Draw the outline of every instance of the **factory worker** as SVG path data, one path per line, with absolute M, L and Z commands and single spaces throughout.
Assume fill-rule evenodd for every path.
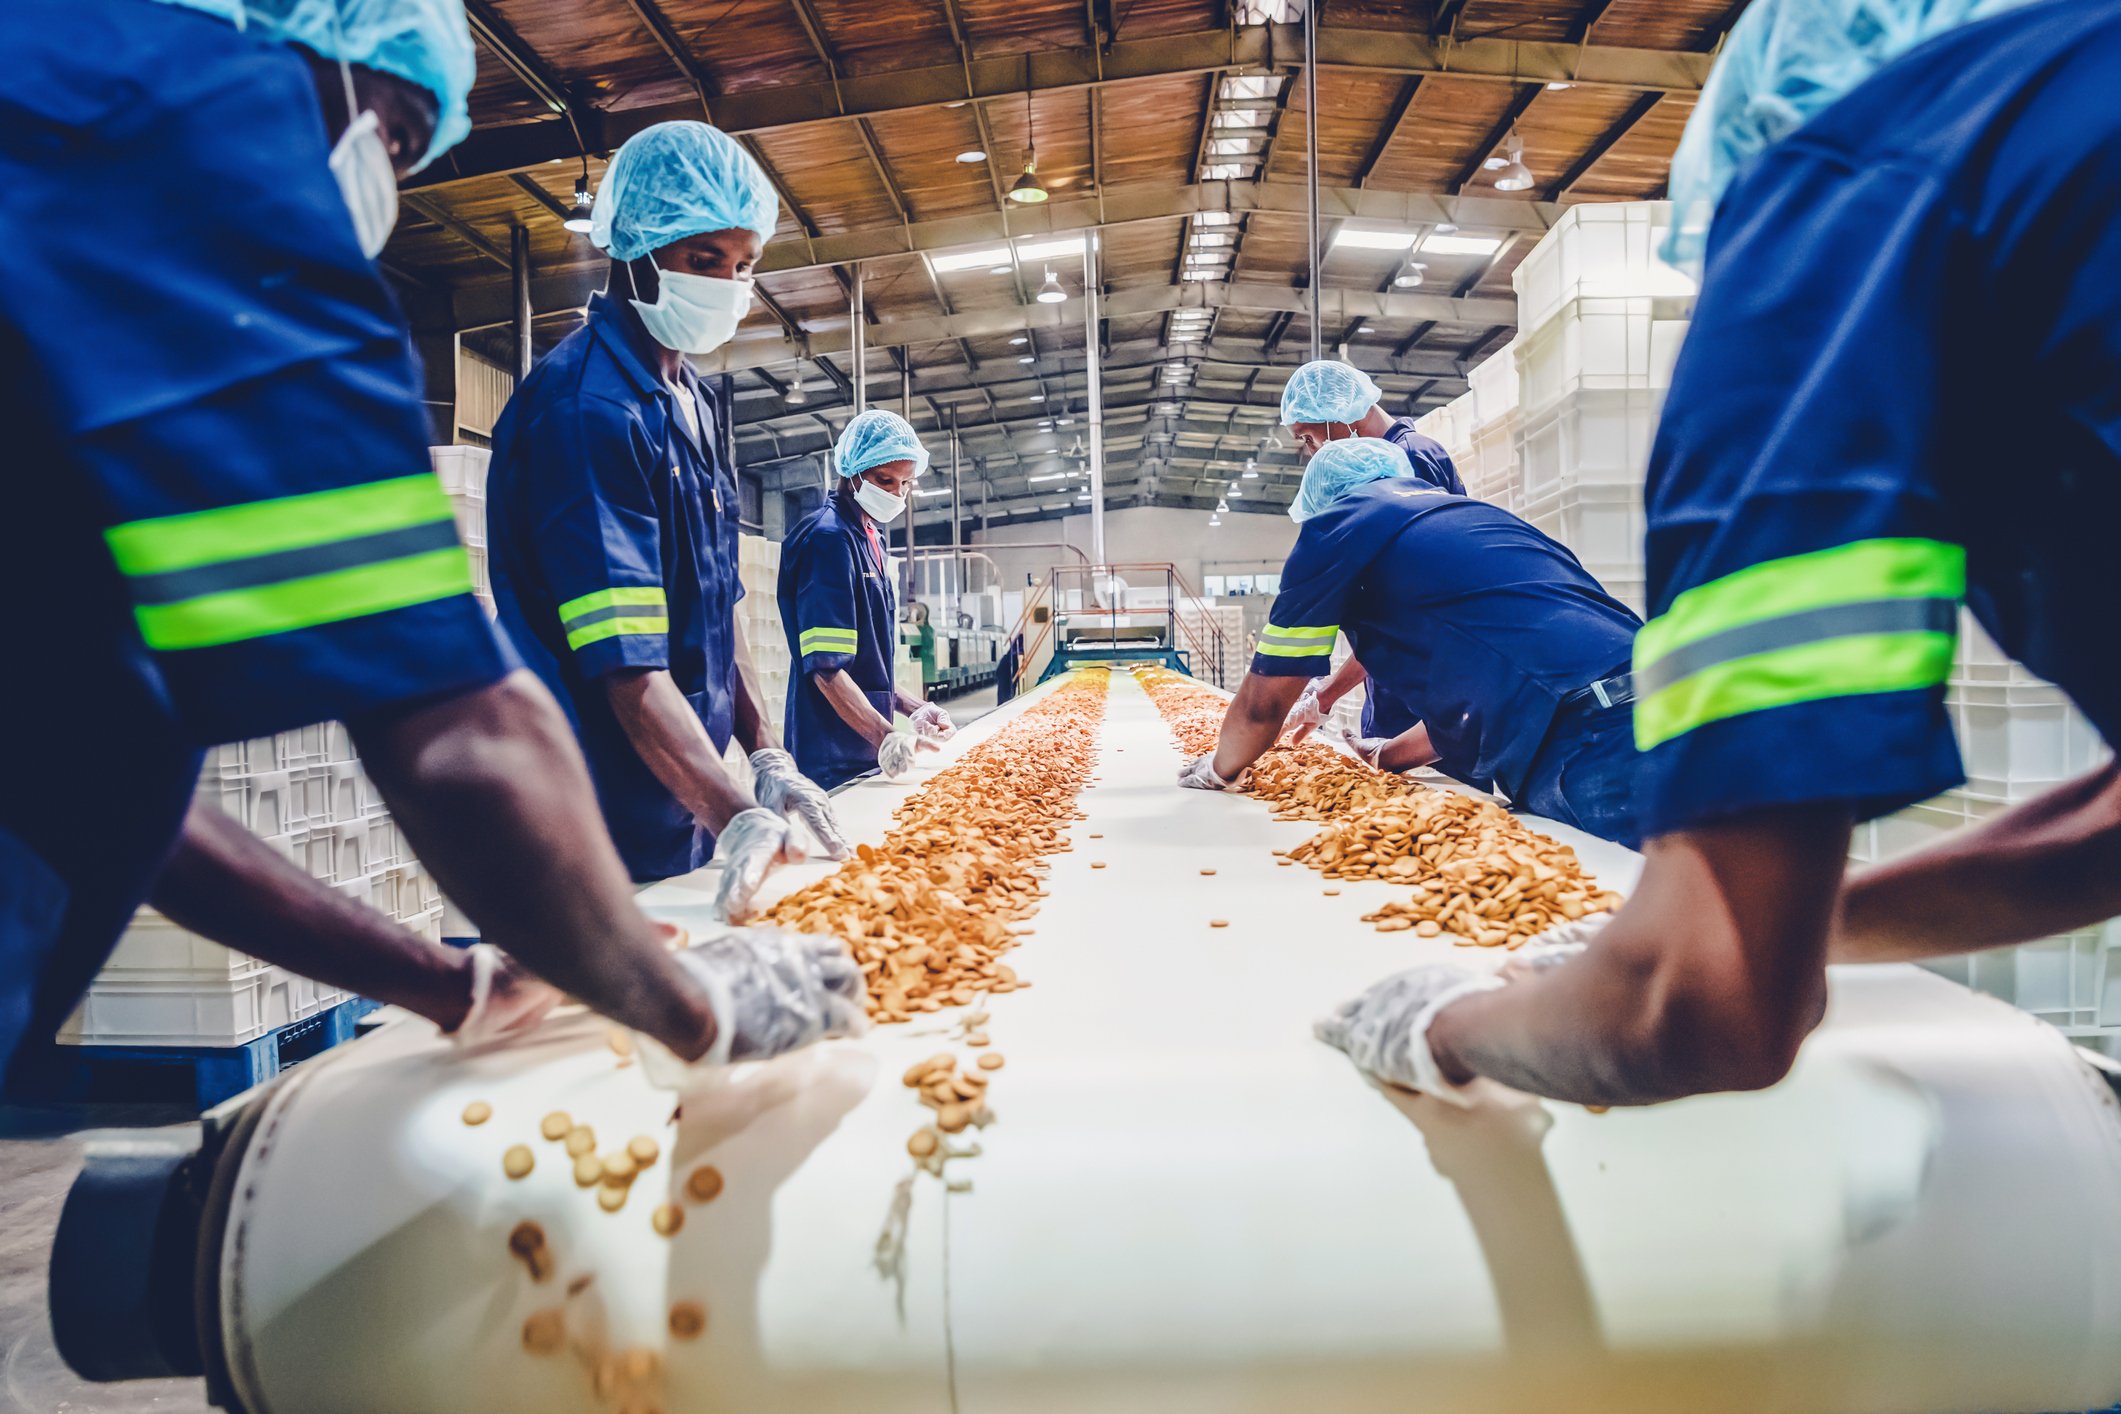
M 528 663 L 562 701 L 588 758 L 606 821 L 634 880 L 649 883 L 722 861 L 731 917 L 748 913 L 756 886 L 775 865 L 803 857 L 795 818 L 836 858 L 848 852 L 823 792 L 797 772 L 767 719 L 738 621 L 738 492 L 711 403 L 684 356 L 710 352 L 732 337 L 751 302 L 751 271 L 778 218 L 778 199 L 765 173 L 733 138 L 700 122 L 659 123 L 630 138 L 614 156 L 595 198 L 591 239 L 612 256 L 607 288 L 591 300 L 586 320 L 523 379 L 496 425 L 487 491 L 491 577 L 500 620 Z M 741 784 L 722 760 L 732 736 L 751 754 L 755 786 Z
M 829 788 L 880 769 L 888 779 L 910 773 L 919 749 L 935 749 L 956 730 L 944 709 L 898 692 L 895 679 L 896 612 L 892 577 L 887 570 L 882 530 L 905 512 L 915 479 L 929 466 L 929 454 L 902 416 L 873 408 L 852 418 L 835 447 L 836 484 L 825 505 L 799 522 L 784 538 L 777 597 L 790 653 L 799 675 L 788 692 L 784 725 L 788 744 L 801 771 Z M 894 728 L 894 718 L 902 713 L 911 722 L 911 733 Z
M 8 279 L 0 282 L 0 393 L 22 478 L 15 512 L 0 518 L 0 591 L 17 610 L 9 650 L 24 667 L 0 705 L 0 1063 L 57 1029 L 149 894 L 206 930 L 302 970 L 348 976 L 330 947 L 380 940 L 379 920 L 331 900 L 277 855 L 208 818 L 186 825 L 203 747 L 339 717 L 417 853 L 486 935 L 557 986 L 690 1057 L 716 1053 L 744 1023 L 631 905 L 622 866 L 594 818 L 589 780 L 551 696 L 516 665 L 477 605 L 449 506 L 428 468 L 421 379 L 373 256 L 391 230 L 396 181 L 463 135 L 475 61 L 463 12 L 444 0 L 284 0 L 250 6 L 14 0 L 0 9 L 0 211 L 9 229 Z M 429 1014 L 468 1025 L 473 994 L 460 976 L 456 998 L 437 996 Z M 417 1005 L 419 956 L 376 984 Z
M 1337 360 L 1315 360 L 1298 367 L 1284 387 L 1281 404 L 1282 423 L 1290 428 L 1306 459 L 1331 441 L 1357 437 L 1382 439 L 1401 449 L 1416 478 L 1456 496 L 1466 492 L 1452 458 L 1441 444 L 1416 430 L 1412 418 L 1389 416 L 1380 404 L 1383 394 L 1366 372 Z
M 1623 1104 L 1774 1084 L 1822 1015 L 1827 961 L 1908 960 L 2053 936 L 2121 913 L 2121 776 L 2111 762 L 1931 848 L 1844 879 L 1851 825 L 1939 793 L 1963 779 L 1944 698 L 1962 602 L 2002 648 L 2065 691 L 2109 742 L 2121 739 L 2121 670 L 2114 653 L 2112 532 L 2121 515 L 2121 184 L 2121 6 L 2044 2 L 1999 11 L 1954 0 L 1760 0 L 1737 25 L 1689 126 L 1674 172 L 1681 253 L 1708 210 L 1705 279 L 1654 443 L 1646 495 L 1651 618 L 1635 645 L 1637 800 L 1649 846 L 1640 886 L 1580 957 L 1501 988 L 1470 970 L 1436 966 L 1392 980 L 1324 1024 L 1323 1034 L 1376 1074 L 1452 1098 L 1476 1075 L 1563 1100 Z M 2011 410 L 2010 496 L 1998 497 L 1994 445 L 1966 432 L 1970 407 Z
M 1375 684 L 1419 720 L 1391 763 L 1401 769 L 1434 761 L 1458 779 L 1500 791 L 1513 806 L 1624 844 L 1634 840 L 1627 672 L 1630 643 L 1640 620 L 1601 588 L 1570 552 L 1500 506 L 1440 491 L 1415 477 L 1398 448 L 1379 439 L 1330 442 L 1311 459 L 1290 512 L 1301 527 L 1251 666 L 1224 720 L 1217 748 L 1188 765 L 1181 785 L 1226 790 L 1274 741 L 1305 682 L 1327 675 L 1336 636 L 1344 633 Z

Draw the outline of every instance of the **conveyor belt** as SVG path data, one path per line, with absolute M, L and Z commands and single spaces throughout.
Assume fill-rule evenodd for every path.
M 656 1344 L 672 1299 L 707 1302 L 708 1338 L 666 1352 L 667 1410 L 886 1411 L 1604 1409 L 1698 1411 L 2088 1408 L 2121 1399 L 2121 1127 L 2113 1098 L 2050 1029 L 1911 967 L 1838 971 L 1827 1024 L 1776 1090 L 1605 1115 L 1526 1101 L 1469 1117 L 1374 1087 L 1309 1033 L 1311 1018 L 1383 974 L 1450 950 L 1358 921 L 1394 887 L 1347 882 L 1329 899 L 1317 875 L 1273 859 L 1314 827 L 1273 821 L 1254 801 L 1175 790 L 1178 753 L 1140 689 L 1115 676 L 1098 781 L 1016 967 L 1034 988 L 991 1001 L 993 1047 L 1006 1055 L 980 1157 L 951 1164 L 962 1193 L 911 1169 L 904 1141 L 927 1117 L 898 1074 L 949 1041 L 948 1014 L 747 1070 L 687 1103 L 666 1163 L 618 1216 L 587 1203 L 534 1129 L 546 1109 L 565 1109 L 609 1138 L 662 1129 L 671 1104 L 613 1061 L 602 1024 L 583 1017 L 503 1052 L 461 1059 L 421 1024 L 400 1025 L 298 1075 L 276 1098 L 247 1157 L 223 1277 L 226 1342 L 252 1414 L 551 1414 L 599 1408 L 574 1360 L 524 1354 L 516 1332 L 554 1294 L 525 1281 L 503 1246 L 521 1216 L 544 1223 L 566 1273 L 597 1274 L 576 1315 L 617 1345 Z M 723 1170 L 728 1188 L 672 1241 L 649 1230 L 654 1193 L 703 1160 Z M 839 795 L 854 837 L 878 838 L 905 786 L 870 780 Z M 1632 884 L 1634 856 L 1554 827 L 1610 885 Z M 706 877 L 644 894 L 650 909 L 686 917 L 712 894 Z M 1044 688 L 959 735 L 937 769 L 1043 696 Z M 520 1184 L 501 1178 L 499 1153 L 531 1142 L 540 1167 Z M 457 1117 L 477 1097 L 497 1112 L 476 1130 Z

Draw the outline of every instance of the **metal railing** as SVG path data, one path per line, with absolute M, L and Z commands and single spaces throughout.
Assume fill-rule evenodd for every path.
M 1019 648 L 1014 681 L 1019 690 L 1053 654 L 1072 646 L 1120 649 L 1136 644 L 1187 651 L 1195 664 L 1206 664 L 1207 673 L 1195 672 L 1222 687 L 1226 639 L 1212 612 L 1173 563 L 1054 565 L 1037 585 L 1005 641 Z M 1152 589 L 1159 578 L 1164 586 L 1160 601 L 1142 591 Z M 1089 633 L 1077 632 L 1076 623 L 1088 619 Z M 1124 602 L 1135 595 L 1150 599 L 1146 604 Z M 1071 629 L 1067 637 L 1061 636 L 1064 618 Z

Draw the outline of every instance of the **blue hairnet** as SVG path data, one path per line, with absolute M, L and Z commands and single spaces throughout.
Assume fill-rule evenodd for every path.
M 425 154 L 413 170 L 421 169 L 469 133 L 468 96 L 476 75 L 476 61 L 462 0 L 173 0 L 179 4 L 225 18 L 240 26 L 257 25 L 284 41 L 301 44 L 325 58 L 364 66 L 397 77 L 431 92 L 439 106 L 436 127 Z
M 867 470 L 898 460 L 913 460 L 916 476 L 925 473 L 931 458 L 912 427 L 898 414 L 883 409 L 870 409 L 855 416 L 839 436 L 835 449 L 838 475 L 850 479 Z
M 630 137 L 614 155 L 596 193 L 592 211 L 591 241 L 618 260 L 631 261 L 678 240 L 709 232 L 740 229 L 755 231 L 763 242 L 771 238 L 779 218 L 778 196 L 762 168 L 740 144 L 723 132 L 699 121 L 683 120 L 656 124 Z
M 1315 360 L 1302 365 L 1291 376 L 1282 393 L 1281 410 L 1283 424 L 1316 423 L 1354 424 L 1380 401 L 1381 391 L 1365 372 L 1348 364 L 1332 360 Z
M 1358 437 L 1328 442 L 1310 459 L 1289 512 L 1291 518 L 1300 523 L 1328 509 L 1338 499 L 1362 485 L 1385 479 L 1418 479 L 1403 449 L 1383 439 Z
M 1735 25 L 1691 115 L 1673 161 L 1669 182 L 1675 217 L 1660 252 L 1666 262 L 1698 276 L 1713 211 L 1727 188 L 1762 151 L 1802 126 L 1891 61 L 1925 41 L 1962 24 L 2010 9 L 2027 0 L 1755 0 Z

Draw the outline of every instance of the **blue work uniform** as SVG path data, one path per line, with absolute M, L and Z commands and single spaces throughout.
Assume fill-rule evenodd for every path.
M 0 9 L 0 218 L 7 230 L 6 278 L 0 281 L 0 406 L 14 454 L 13 509 L 0 517 L 0 601 L 13 606 L 7 647 L 19 667 L 0 704 L 0 1064 L 64 1020 L 144 897 L 178 835 L 205 745 L 450 697 L 498 679 L 512 662 L 476 602 L 449 504 L 429 469 L 421 376 L 390 293 L 359 244 L 328 164 L 326 129 L 307 65 L 289 48 L 200 12 L 137 0 L 12 0 Z
M 1361 485 L 1303 523 L 1250 669 L 1267 676 L 1324 676 L 1339 632 L 1385 695 L 1427 726 L 1442 769 L 1462 781 L 1501 791 L 1517 807 L 1625 844 L 1635 840 L 1629 786 L 1632 759 L 1624 678 L 1637 617 L 1602 588 L 1568 550 L 1501 507 L 1398 479 Z
M 800 771 L 827 790 L 877 769 L 876 748 L 843 721 L 815 681 L 816 675 L 840 670 L 887 722 L 895 718 L 895 594 L 879 536 L 873 535 L 864 513 L 844 496 L 834 495 L 818 510 L 805 517 L 784 539 L 777 588 L 778 604 L 796 677 L 789 689 L 784 717 L 784 740 Z
M 1418 431 L 1412 419 L 1401 417 L 1393 420 L 1382 437 L 1401 448 L 1418 478 L 1430 485 L 1454 495 L 1465 496 L 1466 490 L 1453 460 L 1442 444 Z
M 714 838 L 656 777 L 617 721 L 603 679 L 619 671 L 667 670 L 720 753 L 732 737 L 736 687 L 734 610 L 744 591 L 738 576 L 738 504 L 735 480 L 720 451 L 715 410 L 687 365 L 676 391 L 656 372 L 659 347 L 608 292 L 592 299 L 586 324 L 563 340 L 521 383 L 495 426 L 487 489 L 491 580 L 499 618 L 525 660 L 561 701 L 580 739 L 611 835 L 636 882 L 669 878 L 706 865 Z M 679 395 L 691 399 L 700 423 L 697 437 L 677 406 Z
M 2121 735 L 2121 654 L 2116 654 L 2114 531 L 2121 522 L 2121 103 L 2121 7 L 2049 0 L 1950 32 L 1899 58 L 1759 158 L 1723 197 L 1711 231 L 1703 286 L 1654 445 L 1647 487 L 1649 623 L 1638 640 L 1636 730 L 1643 755 L 1638 794 L 1649 836 L 1772 807 L 1836 803 L 1865 819 L 1935 795 L 1963 779 L 1944 702 L 1961 600 L 2006 652 L 2063 688 L 2110 743 Z M 2008 414 L 2007 440 L 1968 421 Z

